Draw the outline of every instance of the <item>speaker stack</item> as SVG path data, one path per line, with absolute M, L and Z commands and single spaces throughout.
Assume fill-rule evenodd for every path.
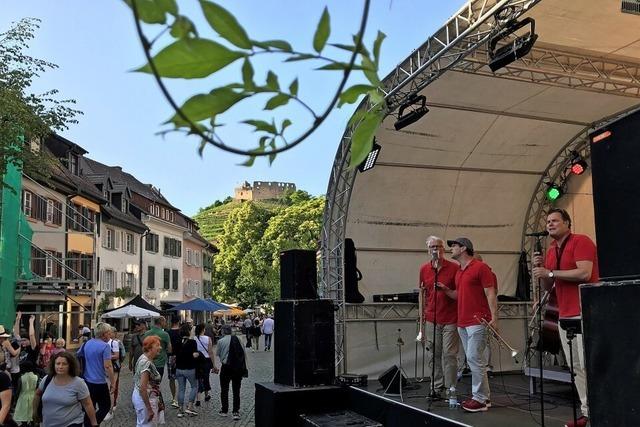
M 333 384 L 335 376 L 334 306 L 332 300 L 318 299 L 317 292 L 317 278 L 316 255 L 314 251 L 302 250 L 291 250 L 280 253 L 281 277 L 281 300 L 275 303 L 275 354 L 274 379 L 275 383 L 297 387 Z

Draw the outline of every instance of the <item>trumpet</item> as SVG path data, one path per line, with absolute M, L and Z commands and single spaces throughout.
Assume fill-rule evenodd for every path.
M 496 329 L 487 322 L 485 318 L 479 318 L 476 314 L 475 319 L 478 321 L 488 329 L 492 336 L 497 342 L 500 345 L 507 348 L 511 353 L 511 357 L 514 359 L 515 363 L 519 363 L 518 356 L 519 352 L 509 345 L 507 341 L 500 335 Z

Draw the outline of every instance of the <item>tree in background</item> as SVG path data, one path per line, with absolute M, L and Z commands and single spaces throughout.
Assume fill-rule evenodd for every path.
M 25 53 L 29 43 L 34 37 L 34 32 L 39 26 L 39 19 L 25 18 L 16 23 L 7 31 L 0 34 L 0 175 L 4 175 L 8 164 L 12 163 L 21 165 L 24 173 L 33 178 L 47 181 L 55 158 L 42 150 L 35 144 L 32 149 L 24 149 L 24 146 L 15 142 L 22 140 L 37 142 L 41 141 L 53 131 L 66 130 L 69 124 L 77 123 L 76 117 L 80 112 L 68 106 L 76 102 L 72 100 L 59 100 L 55 98 L 58 92 L 54 89 L 41 94 L 32 94 L 29 90 L 34 80 L 48 70 L 58 68 L 54 63 L 31 57 Z
M 266 303 L 271 303 L 279 298 L 279 252 L 289 249 L 302 249 L 317 250 L 325 201 L 324 197 L 310 197 L 304 190 L 292 193 L 294 202 L 272 214 L 250 202 L 244 203 L 234 210 L 225 223 L 224 231 L 219 240 L 220 253 L 215 257 L 214 277 L 213 281 L 214 297 L 226 301 L 235 300 L 248 307 L 252 307 Z

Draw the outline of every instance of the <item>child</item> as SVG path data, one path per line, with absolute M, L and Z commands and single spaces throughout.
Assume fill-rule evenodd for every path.
M 36 366 L 30 361 L 25 361 L 21 366 L 22 376 L 21 374 L 16 392 L 17 396 L 17 402 L 15 407 L 14 418 L 15 421 L 23 426 L 28 426 L 33 425 L 33 401 L 38 382 L 38 376 L 34 373 Z

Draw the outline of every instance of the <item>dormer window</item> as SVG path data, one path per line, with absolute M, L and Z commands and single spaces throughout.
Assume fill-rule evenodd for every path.
M 73 153 L 69 153 L 69 171 L 74 175 L 79 175 L 78 158 L 77 154 Z

